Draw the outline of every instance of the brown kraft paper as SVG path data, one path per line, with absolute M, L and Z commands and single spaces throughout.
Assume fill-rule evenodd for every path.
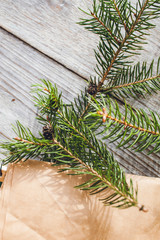
M 16 164 L 10 164 L 1 190 L 0 199 L 0 240 L 160 240 L 160 179 L 132 175 L 134 185 L 138 184 L 138 197 L 139 203 L 143 204 L 150 210 L 146 213 L 140 211 L 135 207 L 123 210 L 104 206 L 98 199 L 99 195 L 90 195 L 85 191 L 73 188 L 87 179 L 87 175 L 82 177 L 67 175 L 64 173 L 57 173 L 57 168 L 53 167 L 49 163 L 30 160 Z M 130 174 L 126 177 L 130 178 Z

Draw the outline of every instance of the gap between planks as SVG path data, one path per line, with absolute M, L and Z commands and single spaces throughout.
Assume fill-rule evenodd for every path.
M 154 162 L 154 156 L 150 157 L 144 156 L 144 154 L 139 154 L 137 157 L 136 154 L 131 153 L 130 150 L 126 150 L 126 152 L 122 149 L 116 149 L 114 144 L 114 148 L 110 145 L 117 159 L 123 167 L 124 168 L 129 172 L 150 176 L 159 176 L 159 163 Z M 12 56 L 8 56 L 8 67 L 12 65 L 14 66 L 19 63 L 18 56 L 20 59 L 20 56 L 27 53 L 27 51 L 34 52 L 35 52 L 35 49 L 29 47 L 28 45 L 24 46 L 20 43 L 18 39 L 15 39 L 13 35 L 12 36 L 7 33 L 4 33 L 6 40 L 8 36 L 8 46 L 7 50 L 4 54 L 10 53 L 11 55 L 15 55 L 12 59 Z M 17 76 L 18 72 L 16 68 L 15 77 L 19 79 L 23 77 L 23 72 L 25 77 L 25 73 L 27 70 L 28 72 L 28 68 L 30 65 L 30 70 L 32 78 L 30 79 L 34 79 L 38 76 L 33 74 L 32 72 L 34 68 L 34 66 L 35 62 L 39 59 L 40 55 L 41 54 L 37 51 L 36 55 L 33 60 L 32 57 L 30 57 L 30 61 L 32 59 L 32 61 L 29 66 L 25 66 L 22 64 L 19 65 L 19 68 L 24 68 L 20 76 Z M 26 78 L 23 79 L 23 84 L 30 84 L 28 83 Z M 18 113 L 20 115 L 19 116 L 23 114 L 24 108 Z M 11 76 L 9 76 L 8 81 L 12 81 Z M 145 161 L 141 161 L 145 158 L 143 157 L 149 158 Z M 17 82 L 18 86 L 20 86 L 20 82 L 18 80 Z M 57 74 L 53 71 L 54 74 L 56 79 Z M 60 74 L 63 74 L 59 68 L 58 71 L 60 71 Z M 7 42 L 5 42 L 1 45 L 7 44 Z M 39 70 L 41 74 L 41 66 Z M 33 122 L 34 129 L 36 127 Z M 43 62 L 43 60 L 42 59 L 38 60 Z M 48 67 L 48 65 L 46 62 L 46 66 Z M 7 71 L 7 65 L 5 70 Z M 13 90 L 12 87 L 11 85 L 11 90 Z M 17 52 L 13 51 L 15 49 Z M 25 59 L 25 56 L 22 57 Z M 33 115 L 32 113 L 32 117 L 34 117 Z M 12 51 L 9 50 L 12 49 Z M 26 59 L 28 59 L 27 56 Z M 51 64 L 54 65 L 54 63 Z M 27 77 L 28 79 L 28 74 Z M 5 111 L 7 110 L 6 108 Z M 9 130 L 8 133 L 9 135 Z
M 1 26 L 0 25 L 0 30 L 2 30 L 6 32 L 20 41 L 24 43 L 33 49 L 42 54 L 46 57 L 52 60 L 68 70 L 69 71 L 73 73 L 84 80 L 85 81 L 89 81 L 83 77 L 83 76 L 76 72 L 72 69 L 63 64 L 59 61 L 58 61 L 52 57 L 46 54 L 46 53 L 35 47 L 23 39 L 18 36 L 19 35 L 14 34 L 6 28 Z

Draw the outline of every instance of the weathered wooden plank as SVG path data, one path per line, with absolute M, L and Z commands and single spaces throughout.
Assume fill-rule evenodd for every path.
M 30 95 L 30 85 L 38 82 L 40 78 L 47 78 L 52 82 L 57 84 L 59 89 L 63 92 L 64 100 L 68 102 L 74 98 L 80 91 L 84 89 L 84 80 L 63 67 L 32 48 L 4 31 L 0 31 L 0 40 L 1 62 L 0 91 L 0 137 L 1 141 L 5 137 L 14 137 L 10 124 L 14 124 L 17 119 L 32 130 L 36 135 L 38 130 L 41 130 L 35 119 L 37 109 L 35 108 Z M 159 176 L 160 170 L 160 164 L 158 160 L 158 156 L 154 155 L 147 157 L 144 152 L 136 154 L 128 150 L 120 149 L 116 149 L 115 144 L 109 144 L 109 147 L 113 152 L 116 158 L 127 172 L 151 176 Z
M 10 124 L 15 122 L 18 119 L 27 126 L 31 128 L 34 133 L 38 133 L 39 125 L 35 122 L 36 110 L 31 100 L 31 96 L 29 93 L 31 83 L 37 83 L 39 78 L 44 77 L 58 84 L 60 89 L 62 89 L 67 102 L 74 97 L 72 96 L 78 94 L 83 87 L 79 85 L 83 80 L 76 76 L 72 73 L 68 73 L 68 71 L 58 64 L 52 61 L 12 36 L 1 30 L 1 41 L 0 45 L 2 57 L 1 67 L 0 92 L 0 103 L 1 107 L 0 112 L 0 117 L 1 121 L 0 128 L 1 136 L 0 134 L 1 141 L 4 136 L 9 137 L 13 137 L 14 133 L 11 131 Z M 148 157 L 147 161 L 143 161 L 145 154 L 137 154 L 137 157 L 128 150 L 127 151 L 116 149 L 114 144 L 108 146 L 115 153 L 116 157 L 124 168 L 129 172 L 145 175 L 158 176 L 159 172 L 159 165 L 157 160 Z M 75 93 L 71 89 L 67 89 L 72 81 L 77 81 L 74 89 Z M 66 82 L 66 87 L 62 84 Z M 61 82 L 62 77 L 63 81 Z
M 11 138 L 15 136 L 11 124 L 15 124 L 16 120 L 18 120 L 30 128 L 31 128 L 34 133 L 37 134 L 38 130 L 41 130 L 35 119 L 37 110 L 34 106 L 30 92 L 32 84 L 38 83 L 40 78 L 44 78 L 49 80 L 53 83 L 56 83 L 58 88 L 63 92 L 63 99 L 65 102 L 69 102 L 73 100 L 81 90 L 84 90 L 85 84 L 82 78 L 79 77 L 62 66 L 41 54 L 14 37 L 1 29 L 0 34 L 0 80 L 0 140 L 6 140 L 7 138 Z M 2 153 L 0 153 L 1 160 L 3 157 Z
M 1 54 L 0 73 L 0 134 L 7 137 L 13 137 L 13 134 L 11 133 L 10 124 L 15 122 L 18 119 L 29 127 L 37 133 L 37 125 L 35 125 L 35 117 L 37 110 L 34 106 L 30 92 L 32 84 L 38 83 L 40 78 L 44 78 L 49 80 L 53 83 L 57 84 L 57 86 L 63 93 L 63 99 L 65 102 L 69 102 L 73 100 L 81 90 L 84 90 L 85 84 L 82 78 L 69 71 L 59 64 L 46 57 L 42 54 L 36 51 L 11 35 L 2 30 L 0 32 L 0 50 Z
M 39 0 L 34 0 L 30 3 L 26 0 L 22 1 L 18 0 L 14 1 L 10 0 L 1 0 L 1 12 L 0 21 L 2 26 L 20 38 L 49 56 L 63 64 L 77 73 L 88 78 L 91 73 L 93 73 L 93 67 L 95 64 L 95 60 L 93 52 L 93 48 L 95 48 L 97 43 L 97 37 L 89 31 L 89 33 L 75 23 L 79 18 L 85 15 L 77 7 L 86 8 L 84 2 L 79 0 L 72 1 L 47 0 L 49 1 Z M 145 48 L 144 54 L 142 56 L 138 56 L 138 60 L 148 60 L 149 62 L 153 58 L 157 59 L 159 55 L 160 45 L 160 26 L 157 19 L 156 21 L 157 27 L 151 31 L 152 35 L 148 37 L 149 43 Z M 157 103 L 159 102 L 159 96 L 154 96 L 154 99 L 149 97 L 145 103 L 145 110 L 149 107 L 156 111 L 160 111 Z M 141 107 L 141 104 L 137 103 L 137 101 L 132 100 L 132 106 Z M 86 0 L 86 3 L 89 7 L 92 1 Z M 85 74 L 84 68 L 88 71 Z M 137 56 L 135 56 L 135 61 L 137 61 Z M 136 2 L 136 0 L 132 0 L 132 2 Z M 143 100 L 141 101 L 143 106 Z
M 42 0 L 28 2 L 27 0 L 23 1 L 17 0 L 19 1 L 1 1 L 1 14 L 0 20 L 1 26 L 25 41 L 59 62 L 83 76 L 88 77 L 91 71 L 93 71 L 93 65 L 91 57 L 93 56 L 93 51 L 92 47 L 86 45 L 86 44 L 90 38 L 93 46 L 96 37 L 92 35 L 88 35 L 88 32 L 83 32 L 82 28 L 75 23 L 82 14 L 78 7 L 84 5 L 80 3 L 82 1 L 66 1 L 50 0 L 46 1 Z
M 9 31 L 30 44 L 32 46 L 54 59 L 58 61 L 82 76 L 89 78 L 89 75 L 93 73 L 93 68 L 95 64 L 95 60 L 93 52 L 93 48 L 95 48 L 97 43 L 97 37 L 89 31 L 89 33 L 75 23 L 79 18 L 85 15 L 77 7 L 86 8 L 83 1 L 77 0 L 73 1 L 51 0 L 43 1 L 45 0 L 33 0 L 32 2 L 16 0 L 17 1 L 7 0 L 1 0 L 1 7 L 0 24 Z M 160 26 L 157 19 L 156 21 L 157 27 L 151 31 L 152 35 L 148 37 L 149 45 L 146 45 L 145 50 L 141 56 L 138 56 L 138 60 L 145 60 L 149 61 L 155 57 L 155 61 L 159 55 L 160 49 Z M 142 107 L 145 103 L 145 109 L 150 108 L 156 111 L 160 111 L 159 104 L 159 95 L 153 97 L 155 98 L 148 98 L 146 102 L 140 101 L 137 105 L 137 101 L 132 100 L 131 105 L 138 107 Z M 86 0 L 86 4 L 90 6 L 92 1 Z M 137 61 L 137 56 L 134 57 L 135 61 Z M 132 0 L 133 4 L 137 0 Z
M 87 17 L 78 8 L 86 9 L 84 2 L 80 0 L 34 0 L 30 1 L 26 0 L 20 1 L 22 0 L 1 0 L 0 6 L 1 10 L 0 19 L 0 23 L 3 28 L 12 33 L 39 50 L 61 63 L 68 68 L 74 71 L 88 80 L 90 75 L 94 74 L 93 70 L 96 63 L 93 50 L 96 47 L 98 40 L 97 36 L 90 32 L 85 31 L 82 27 L 76 24 L 80 17 Z M 150 60 L 158 56 L 160 47 L 160 24 L 158 24 L 158 20 L 156 20 L 157 28 L 151 31 L 152 35 L 148 37 L 149 41 L 149 45 L 145 46 L 145 50 L 142 56 L 133 58 L 136 60 Z M 88 0 L 84 1 L 90 7 L 92 1 Z M 132 2 L 136 2 L 136 0 L 132 0 Z

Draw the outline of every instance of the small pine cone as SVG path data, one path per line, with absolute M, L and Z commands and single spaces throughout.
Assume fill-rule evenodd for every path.
M 96 83 L 90 82 L 90 84 L 87 91 L 90 95 L 95 95 L 93 94 L 97 93 L 97 87 Z
M 44 138 L 48 140 L 52 140 L 53 138 L 53 132 L 54 134 L 52 127 L 49 125 L 45 125 L 43 128 L 43 134 Z

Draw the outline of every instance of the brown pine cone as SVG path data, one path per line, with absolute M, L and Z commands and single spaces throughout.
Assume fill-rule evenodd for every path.
M 52 127 L 48 124 L 49 125 L 45 125 L 43 128 L 43 134 L 44 138 L 48 140 L 52 140 L 53 138 L 53 132 L 54 134 Z

